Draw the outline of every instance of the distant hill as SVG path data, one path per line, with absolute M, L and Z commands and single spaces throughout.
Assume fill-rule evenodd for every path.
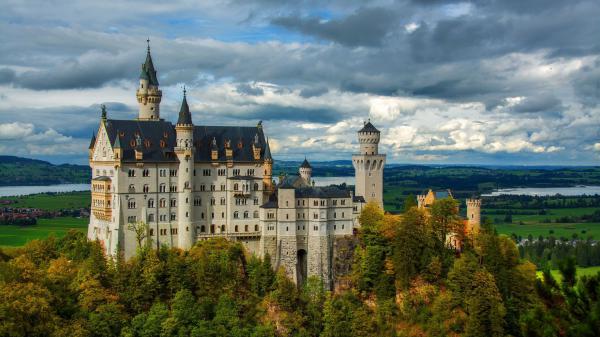
M 34 159 L 11 156 L 0 156 L 0 186 L 38 185 L 46 185 L 72 183 L 89 183 L 90 179 L 90 169 L 88 166 L 68 164 L 54 165 L 48 162 Z

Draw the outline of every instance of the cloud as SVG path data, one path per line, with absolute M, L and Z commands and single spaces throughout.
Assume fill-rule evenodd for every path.
M 317 17 L 300 18 L 302 17 L 291 16 L 274 18 L 271 22 L 275 24 L 292 30 L 296 30 L 302 33 L 337 42 L 343 45 L 354 47 L 359 46 L 380 46 L 388 34 L 398 23 L 398 18 L 396 13 L 388 8 L 378 7 L 363 7 L 345 18 L 325 20 Z
M 16 122 L 10 123 L 0 124 L 0 140 L 14 140 L 22 138 L 30 135 L 33 133 L 34 125 L 29 123 L 23 123 Z

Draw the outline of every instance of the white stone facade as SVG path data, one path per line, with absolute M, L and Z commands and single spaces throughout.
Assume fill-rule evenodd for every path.
M 135 254 L 138 244 L 135 232 L 127 228 L 128 224 L 141 221 L 147 224 L 147 237 L 142 241 L 154 247 L 166 246 L 188 249 L 199 240 L 221 237 L 242 242 L 250 252 L 262 257 L 269 254 L 275 268 L 284 268 L 290 277 L 300 284 L 309 276 L 322 277 L 325 287 L 330 288 L 332 284 L 331 270 L 333 241 L 339 238 L 352 237 L 366 199 L 381 201 L 382 186 L 374 187 L 375 196 L 361 195 L 367 190 L 366 183 L 382 184 L 381 175 L 373 177 L 365 170 L 357 169 L 357 194 L 334 187 L 314 187 L 311 183 L 311 168 L 307 161 L 299 169 L 300 176 L 285 176 L 276 184 L 272 179 L 272 159 L 261 122 L 255 127 L 215 127 L 194 125 L 184 96 L 179 120 L 175 125 L 160 119 L 158 101 L 151 111 L 142 99 L 138 118 L 132 121 L 107 119 L 105 110 L 96 134 L 90 146 L 90 166 L 92 170 L 92 208 L 88 233 L 89 240 L 100 240 L 109 255 L 122 253 L 127 259 Z M 151 74 L 143 72 L 137 94 L 139 100 L 142 85 L 147 86 L 146 76 L 153 82 Z M 142 71 L 154 72 L 149 52 Z M 377 144 L 370 144 L 375 146 L 375 154 L 360 154 L 362 159 L 375 155 Z M 377 171 L 382 174 L 384 158 Z

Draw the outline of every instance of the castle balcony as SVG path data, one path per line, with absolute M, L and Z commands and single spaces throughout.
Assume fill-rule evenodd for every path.
M 255 231 L 251 232 L 225 233 L 203 233 L 197 234 L 197 239 L 200 240 L 204 240 L 212 238 L 218 238 L 216 237 L 225 238 L 239 239 L 248 238 L 258 238 L 263 234 L 259 231 L 257 232 Z

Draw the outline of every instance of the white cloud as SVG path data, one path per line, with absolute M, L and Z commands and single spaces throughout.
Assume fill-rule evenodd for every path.
M 25 123 L 16 122 L 12 123 L 8 123 L 0 124 L 0 140 L 12 140 L 22 138 L 28 136 L 32 134 L 34 130 L 34 125 L 30 123 Z

